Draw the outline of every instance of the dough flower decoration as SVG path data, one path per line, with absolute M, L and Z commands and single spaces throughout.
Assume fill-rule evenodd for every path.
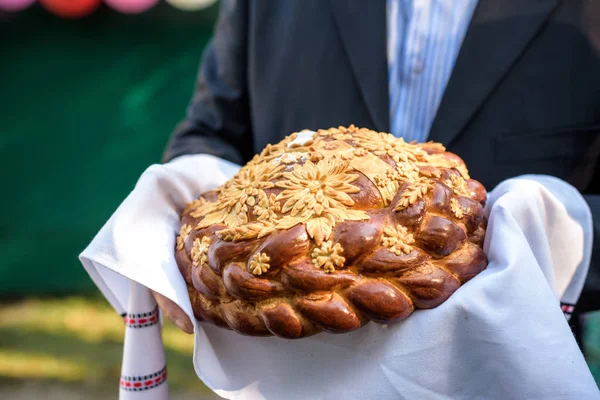
M 352 137 L 362 147 L 378 156 L 386 155 L 393 159 L 396 163 L 407 162 L 411 161 L 414 162 L 421 161 L 425 162 L 427 158 L 427 153 L 416 145 L 410 143 L 406 143 L 402 138 L 397 138 L 389 133 L 379 132 L 374 133 L 367 130 L 361 129 Z
M 382 241 L 382 245 L 387 248 L 391 252 L 397 255 L 408 254 L 412 251 L 411 245 L 415 243 L 415 239 L 414 239 L 412 234 L 408 233 L 407 229 L 403 226 L 399 225 L 397 227 L 389 226 L 385 227 L 384 231 L 384 235 Z
M 303 165 L 295 164 L 292 171 L 283 173 L 284 179 L 275 183 L 276 187 L 284 190 L 277 195 L 276 199 L 283 202 L 282 213 L 289 213 L 280 220 L 276 226 L 279 229 L 287 229 L 299 223 L 304 222 L 309 236 L 314 239 L 317 245 L 328 239 L 336 223 L 347 220 L 365 220 L 370 218 L 364 211 L 347 209 L 355 204 L 354 200 L 348 195 L 360 192 L 360 188 L 351 184 L 357 179 L 358 175 L 346 172 L 349 163 L 338 157 L 331 157 L 320 161 L 315 164 L 309 160 Z
M 346 259 L 342 256 L 343 250 L 342 246 L 337 242 L 334 246 L 332 241 L 325 241 L 321 246 L 314 249 L 311 255 L 313 263 L 316 267 L 321 268 L 326 272 L 330 273 L 335 271 L 335 267 L 342 268 Z
M 413 163 L 407 162 L 397 164 L 396 169 L 397 174 L 399 178 L 404 179 L 411 182 L 416 182 L 419 177 L 419 170 Z
M 218 201 L 211 203 L 213 209 L 203 210 L 205 212 L 209 211 L 198 224 L 196 229 L 204 228 L 214 224 L 223 223 L 229 226 L 249 223 L 248 216 L 249 209 L 256 215 L 263 219 L 266 218 L 265 210 L 269 200 L 265 190 L 276 186 L 271 180 L 279 178 L 282 174 L 285 165 L 264 162 L 250 164 L 245 168 L 240 169 L 237 175 L 226 184 L 219 195 Z
M 269 264 L 270 258 L 267 254 L 263 253 L 258 253 L 251 257 L 249 264 L 249 268 L 251 272 L 255 275 L 260 275 L 267 272 L 271 266 Z
M 457 219 L 462 219 L 464 216 L 464 211 L 457 200 L 454 198 L 452 198 L 450 204 L 451 210 L 454 215 Z

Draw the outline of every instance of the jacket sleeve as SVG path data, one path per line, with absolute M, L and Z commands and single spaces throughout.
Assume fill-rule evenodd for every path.
M 251 158 L 253 151 L 246 77 L 247 53 L 247 2 L 242 0 L 221 0 L 220 10 L 213 37 L 205 50 L 199 70 L 194 93 L 185 118 L 173 132 L 163 155 L 163 163 L 181 155 L 202 153 L 209 154 L 240 164 Z
M 586 312 L 600 310 L 600 195 L 583 195 L 590 208 L 593 221 L 593 244 L 591 261 L 589 267 L 587 276 L 582 293 L 577 304 L 576 310 L 579 312 Z

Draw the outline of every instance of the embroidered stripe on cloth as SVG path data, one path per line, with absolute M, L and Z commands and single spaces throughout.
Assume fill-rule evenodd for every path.
M 119 400 L 130 400 L 143 398 L 145 400 L 168 400 L 167 370 L 161 334 L 161 327 L 157 305 L 147 288 L 133 281 L 131 287 L 127 313 L 122 316 L 126 326 L 121 376 L 119 384 Z

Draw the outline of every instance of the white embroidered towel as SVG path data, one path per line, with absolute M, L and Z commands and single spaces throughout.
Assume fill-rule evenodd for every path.
M 416 312 L 404 321 L 387 327 L 372 323 L 352 333 L 340 335 L 323 333 L 300 340 L 247 337 L 203 323 L 195 323 L 194 366 L 199 377 L 220 396 L 233 399 L 534 399 L 600 399 L 600 394 L 559 306 L 566 302 L 566 311 L 577 301 L 587 272 L 592 244 L 591 214 L 583 198 L 573 187 L 558 179 L 542 176 L 525 176 L 503 182 L 490 193 L 487 208 L 489 222 L 485 245 L 490 263 L 487 269 L 462 287 L 438 308 Z M 187 292 L 174 260 L 175 236 L 179 229 L 179 213 L 187 202 L 222 183 L 238 170 L 238 166 L 208 155 L 183 156 L 166 165 L 152 166 L 143 174 L 135 188 L 79 258 L 96 284 L 119 313 L 126 312 L 132 280 L 171 298 L 192 316 Z M 157 343 L 150 351 L 163 352 Z

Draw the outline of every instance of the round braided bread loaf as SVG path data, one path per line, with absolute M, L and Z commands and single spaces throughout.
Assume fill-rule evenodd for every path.
M 463 284 L 485 268 L 488 262 L 481 247 L 486 231 L 482 207 L 486 199 L 486 191 L 480 183 L 470 179 L 464 162 L 438 143 L 410 144 L 391 135 L 350 126 L 292 134 L 276 145 L 269 145 L 224 185 L 189 204 L 182 214 L 182 225 L 176 246 L 176 260 L 187 285 L 196 318 L 248 335 L 300 338 L 322 331 L 341 333 L 355 330 L 368 322 L 389 323 L 407 318 L 416 308 L 426 309 L 438 306 Z

